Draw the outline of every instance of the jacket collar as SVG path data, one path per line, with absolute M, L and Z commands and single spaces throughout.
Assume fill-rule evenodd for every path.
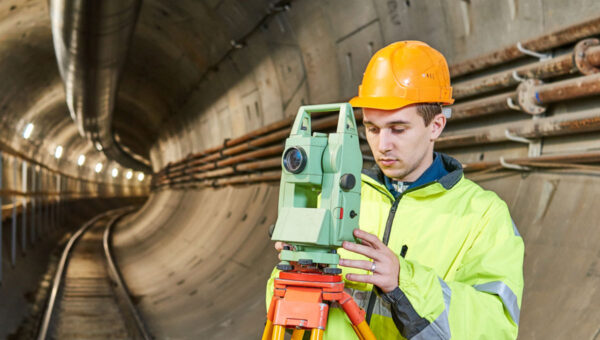
M 442 153 L 436 153 L 436 158 L 434 164 L 421 175 L 406 192 L 414 192 L 420 196 L 426 196 L 437 193 L 444 190 L 449 190 L 457 184 L 463 176 L 463 169 L 461 163 L 452 157 Z M 385 176 L 378 166 L 374 165 L 371 169 L 365 169 L 362 171 L 369 179 L 367 182 L 373 186 L 377 186 L 380 191 L 383 190 L 391 195 L 385 184 Z M 433 168 L 438 160 L 446 171 L 437 171 Z M 430 185 L 436 183 L 440 185 Z M 426 188 L 428 190 L 420 190 Z

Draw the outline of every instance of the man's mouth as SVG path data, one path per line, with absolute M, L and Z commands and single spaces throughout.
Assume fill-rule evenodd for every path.
M 379 161 L 382 166 L 384 166 L 388 167 L 393 165 L 393 164 L 398 161 L 396 159 L 388 158 L 380 158 Z

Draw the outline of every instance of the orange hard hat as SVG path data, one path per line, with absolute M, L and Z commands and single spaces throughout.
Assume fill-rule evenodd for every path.
M 439 52 L 425 43 L 418 41 L 402 41 L 393 43 L 377 51 L 371 59 L 365 71 L 361 85 L 359 85 L 358 96 L 351 99 L 350 104 L 355 107 L 371 108 L 386 110 L 398 109 L 408 105 L 419 103 L 440 103 L 449 105 L 453 103 L 448 65 L 443 55 Z

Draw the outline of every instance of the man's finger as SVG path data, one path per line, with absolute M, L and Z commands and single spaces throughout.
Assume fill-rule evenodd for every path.
M 356 243 L 365 245 L 369 246 L 373 248 L 375 248 L 375 247 L 372 243 L 367 240 L 361 238 L 355 237 L 358 241 L 358 242 Z
M 285 246 L 289 246 L 291 250 L 294 250 L 295 248 L 286 243 L 279 241 L 278 240 L 275 244 L 275 249 L 280 252 Z
M 360 254 L 376 260 L 380 257 L 376 250 L 373 247 L 365 245 L 348 242 L 347 241 L 343 243 L 343 248 L 352 252 Z
M 379 239 L 376 235 L 371 234 L 359 229 L 355 229 L 354 232 L 354 236 L 368 242 L 372 244 L 374 248 L 380 248 L 384 245 Z
M 346 274 L 346 279 L 352 281 L 366 283 L 375 284 L 376 280 L 375 280 L 373 275 L 357 274 Z
M 372 267 L 372 261 L 358 260 L 340 259 L 339 261 L 339 265 L 344 267 L 348 267 L 366 270 L 370 270 Z

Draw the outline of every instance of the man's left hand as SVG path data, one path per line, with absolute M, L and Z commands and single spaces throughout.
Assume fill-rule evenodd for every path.
M 349 242 L 343 242 L 343 248 L 349 251 L 366 256 L 373 261 L 358 260 L 340 259 L 339 264 L 342 266 L 372 271 L 372 275 L 358 274 L 347 274 L 346 279 L 352 281 L 368 283 L 378 286 L 383 292 L 387 293 L 393 290 L 398 286 L 400 269 L 399 262 L 397 255 L 376 236 L 359 229 L 354 229 L 354 236 L 361 240 L 361 244 Z

